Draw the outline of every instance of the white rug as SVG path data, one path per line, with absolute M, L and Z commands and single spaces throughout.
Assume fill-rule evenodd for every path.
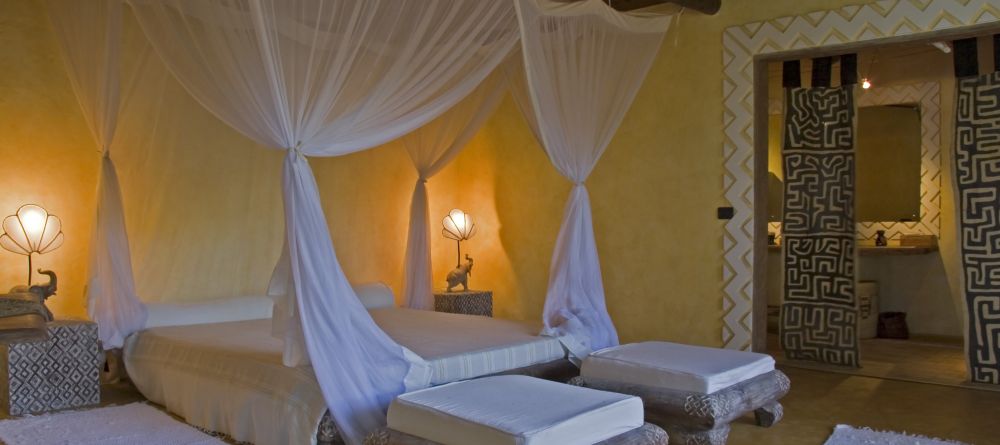
M 0 421 L 0 441 L 7 445 L 179 445 L 226 445 L 222 441 L 207 435 L 188 425 L 178 421 L 158 409 L 143 403 L 25 417 L 17 419 Z
M 837 425 L 833 433 L 823 445 L 968 445 L 961 442 L 944 440 L 887 431 L 877 431 L 867 428 L 857 428 L 846 425 Z

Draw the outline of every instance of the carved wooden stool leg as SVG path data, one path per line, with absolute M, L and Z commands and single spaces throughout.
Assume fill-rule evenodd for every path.
M 730 431 L 730 426 L 727 424 L 718 426 L 713 429 L 707 430 L 671 429 L 667 429 L 669 436 L 671 445 L 675 444 L 684 445 L 725 445 Z
M 100 377 L 101 383 L 117 383 L 127 376 L 122 359 L 122 349 L 116 348 L 117 349 L 106 350 L 103 356 L 104 360 L 101 367 Z
M 779 402 L 775 401 L 758 408 L 754 412 L 757 425 L 763 427 L 771 427 L 783 418 L 783 407 Z

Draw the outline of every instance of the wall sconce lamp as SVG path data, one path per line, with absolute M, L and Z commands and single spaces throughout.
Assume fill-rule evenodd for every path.
M 32 272 L 32 254 L 36 253 L 41 254 L 47 253 L 56 249 L 62 245 L 64 238 L 61 228 L 61 221 L 56 215 L 51 215 L 42 207 L 32 204 L 27 204 L 20 207 L 14 215 L 7 216 L 2 223 L 3 233 L 0 237 L 0 247 L 17 254 L 28 256 L 28 286 L 31 286 Z
M 476 234 L 477 228 L 471 216 L 459 209 L 452 209 L 449 213 L 443 220 L 443 228 L 442 232 L 443 236 L 449 239 L 456 240 L 458 249 L 456 268 L 461 266 L 461 241 L 470 239 Z

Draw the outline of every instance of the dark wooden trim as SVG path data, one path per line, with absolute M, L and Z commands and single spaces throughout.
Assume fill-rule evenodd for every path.
M 579 376 L 579 368 L 567 359 L 563 358 L 547 362 L 509 370 L 488 375 L 490 376 L 499 375 L 522 375 L 560 382 L 564 383 L 575 377 Z
M 610 6 L 619 11 L 629 11 L 656 5 L 667 3 L 674 4 L 682 7 L 700 12 L 707 15 L 714 15 L 721 9 L 721 0 L 610 0 Z
M 751 325 L 751 350 L 755 352 L 767 353 L 767 304 L 768 254 L 767 247 L 768 217 L 768 143 L 769 139 L 768 104 L 769 93 L 768 66 L 766 62 L 754 61 L 754 142 L 754 183 L 753 196 L 754 200 L 752 225 L 753 235 L 752 257 L 754 266 L 751 287 L 752 320 Z M 795 75 L 800 76 L 798 63 L 795 63 Z

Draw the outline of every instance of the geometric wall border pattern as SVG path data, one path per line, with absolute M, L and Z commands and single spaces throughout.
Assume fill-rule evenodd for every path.
M 860 88 L 856 97 L 858 107 L 904 104 L 919 104 L 921 116 L 921 181 L 920 188 L 921 204 L 919 221 L 913 222 L 881 221 L 863 221 L 857 223 L 857 239 L 862 240 L 874 240 L 877 230 L 885 230 L 888 239 L 897 239 L 904 234 L 930 234 L 940 237 L 941 225 L 941 191 L 942 187 L 940 125 L 940 84 L 936 82 L 925 82 L 874 87 L 866 90 Z M 769 114 L 782 114 L 783 105 L 778 100 L 776 104 L 772 102 L 769 106 Z M 768 231 L 780 234 L 780 222 L 769 223 Z
M 987 0 L 884 0 L 863 5 L 857 5 L 729 27 L 723 32 L 723 53 L 724 197 L 734 209 L 734 217 L 725 223 L 723 246 L 723 321 L 722 340 L 725 347 L 735 349 L 751 349 L 753 312 L 754 178 L 753 112 L 754 108 L 754 57 L 774 53 L 917 34 L 983 24 L 1000 22 L 1000 7 Z

